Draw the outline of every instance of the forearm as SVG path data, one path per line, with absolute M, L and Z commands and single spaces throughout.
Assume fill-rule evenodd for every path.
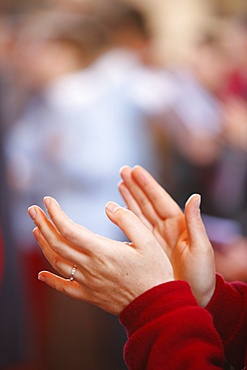
M 120 318 L 121 323 L 125 326 L 128 336 L 128 340 L 125 347 L 124 357 L 128 368 L 132 370 L 140 370 L 142 369 L 155 370 L 163 368 L 178 370 L 182 368 L 191 370 L 196 369 L 222 369 L 224 361 L 223 351 L 220 338 L 213 325 L 212 318 L 206 310 L 199 307 L 196 302 L 187 283 L 179 281 L 160 285 L 148 291 L 134 301 L 121 313 Z

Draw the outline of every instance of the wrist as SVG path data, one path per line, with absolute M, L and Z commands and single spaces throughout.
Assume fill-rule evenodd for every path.
M 206 290 L 203 294 L 195 295 L 198 305 L 204 308 L 208 305 L 212 298 L 214 294 L 216 286 L 216 279 L 214 279 L 214 283 L 210 286 L 210 288 Z M 193 289 L 192 290 L 193 292 Z

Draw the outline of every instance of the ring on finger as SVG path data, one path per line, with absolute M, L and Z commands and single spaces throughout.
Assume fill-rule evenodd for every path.
M 71 282 L 75 279 L 74 278 L 77 268 L 77 265 L 74 265 L 72 269 L 71 268 L 70 278 L 69 278 Z

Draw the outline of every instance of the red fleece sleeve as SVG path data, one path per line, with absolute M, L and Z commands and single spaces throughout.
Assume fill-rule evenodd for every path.
M 224 357 L 223 350 L 220 338 L 214 327 L 211 315 L 204 309 L 198 306 L 191 292 L 189 285 L 185 282 L 179 281 L 162 284 L 146 292 L 131 303 L 120 315 L 120 321 L 126 329 L 128 335 L 128 339 L 125 346 L 124 357 L 127 365 L 130 370 L 159 370 L 163 369 L 172 370 L 210 370 L 223 369 Z
M 242 282 L 227 283 L 221 276 L 217 274 L 217 280 L 215 292 L 209 304 L 206 308 L 211 314 L 214 320 L 214 324 L 222 340 L 227 360 L 236 368 L 243 368 L 245 364 L 245 358 L 247 342 L 247 284 Z

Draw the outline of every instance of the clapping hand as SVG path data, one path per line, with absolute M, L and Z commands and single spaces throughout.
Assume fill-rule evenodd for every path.
M 211 299 L 215 289 L 215 272 L 214 255 L 213 250 L 206 233 L 200 214 L 200 195 L 196 194 L 192 195 L 186 203 L 184 213 L 177 204 L 170 196 L 143 167 L 137 166 L 132 169 L 126 165 L 120 171 L 122 180 L 119 184 L 119 190 L 128 208 L 134 212 L 143 223 L 152 233 L 170 259 L 174 272 L 175 279 L 186 280 L 190 285 L 199 305 L 205 307 Z
M 46 197 L 44 201 L 50 220 L 39 206 L 31 206 L 28 211 L 36 226 L 33 232 L 46 258 L 59 275 L 46 271 L 41 271 L 38 278 L 53 288 L 70 296 L 94 304 L 111 313 L 119 315 L 126 306 L 137 297 L 154 286 L 174 280 L 172 267 L 165 253 L 153 235 L 131 211 L 121 207 L 110 201 L 106 206 L 106 213 L 110 220 L 119 226 L 129 239 L 130 243 L 124 243 L 106 238 L 95 234 L 83 227 L 74 223 L 62 210 L 56 201 L 50 197 Z

